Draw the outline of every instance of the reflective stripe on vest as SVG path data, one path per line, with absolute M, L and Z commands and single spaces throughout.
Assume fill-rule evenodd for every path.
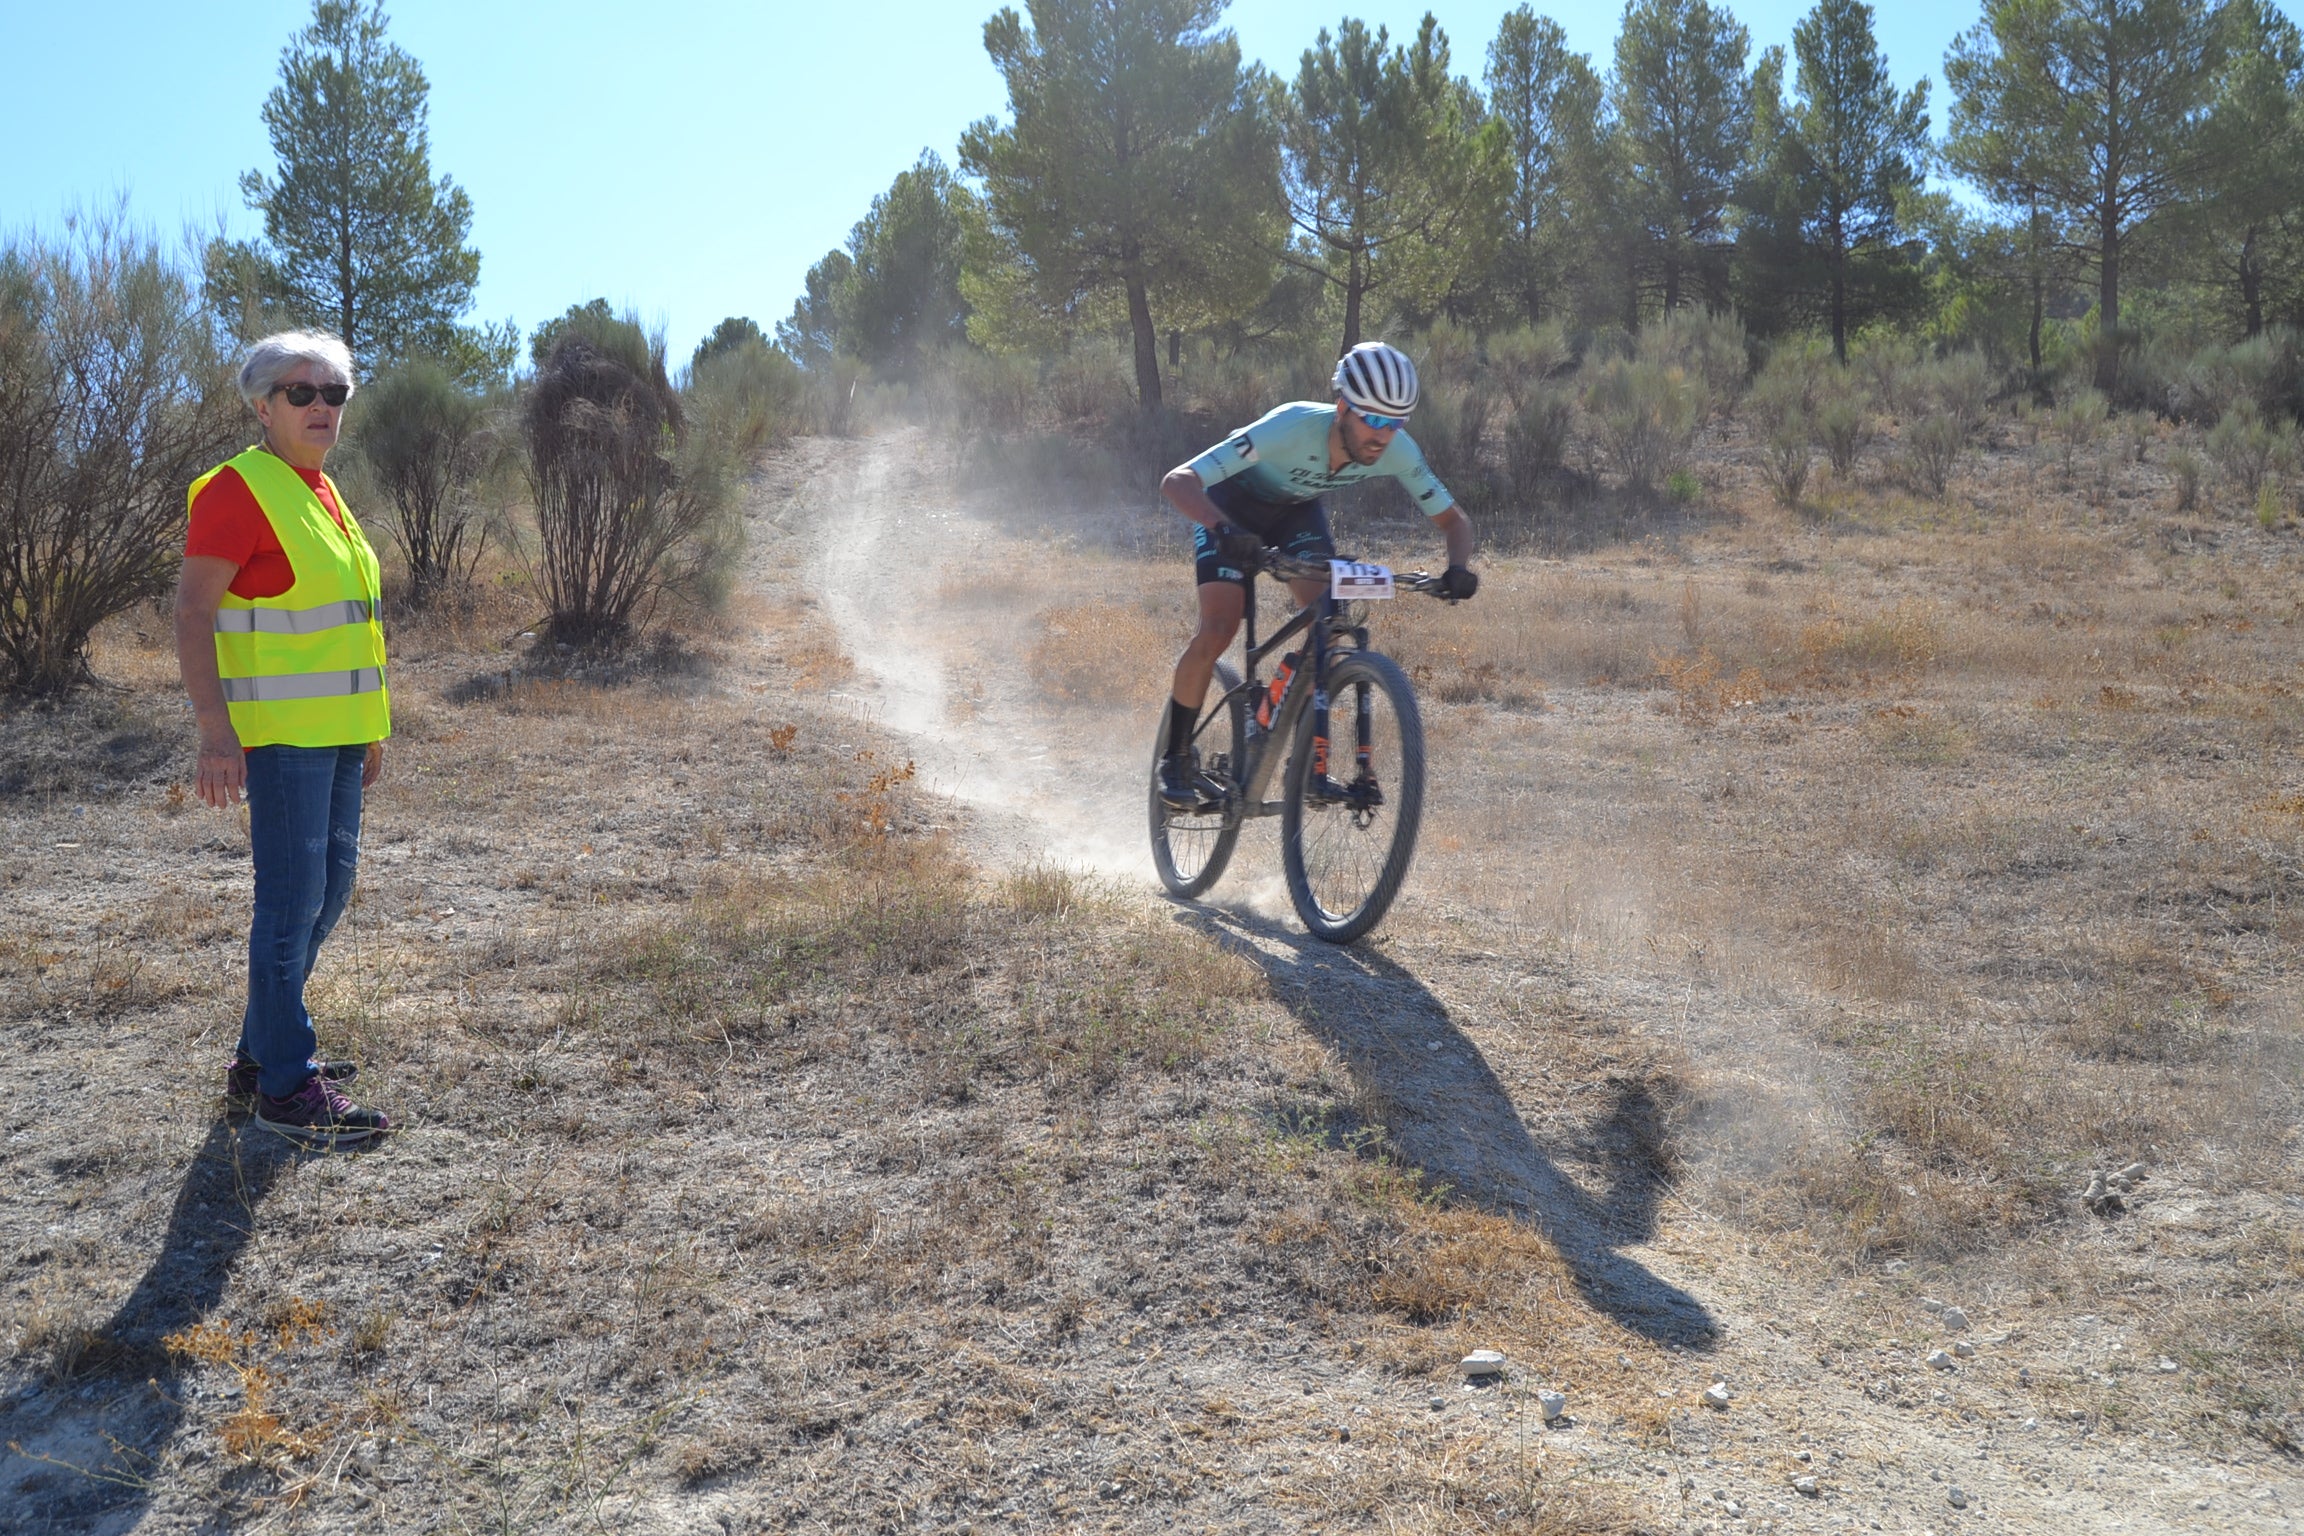
M 221 679 L 227 703 L 275 702 L 340 697 L 380 691 L 384 685 L 382 668 L 362 668 L 353 670 Z
M 217 633 L 260 633 L 290 635 L 311 635 L 330 629 L 371 621 L 374 617 L 373 605 L 363 600 L 347 600 L 299 610 L 256 608 L 218 610 L 214 627 Z

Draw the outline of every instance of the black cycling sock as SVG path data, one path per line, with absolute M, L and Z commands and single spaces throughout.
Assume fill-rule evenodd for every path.
M 1168 716 L 1166 756 L 1175 757 L 1183 755 L 1190 747 L 1193 729 L 1198 717 L 1198 708 L 1179 702 L 1171 698 Z

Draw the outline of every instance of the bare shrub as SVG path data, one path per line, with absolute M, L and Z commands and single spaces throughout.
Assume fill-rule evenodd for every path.
M 843 437 L 854 435 L 857 427 L 859 396 L 870 375 L 861 361 L 836 353 L 819 366 L 808 371 L 808 405 L 810 417 L 820 431 L 828 435 Z
M 680 398 L 665 376 L 663 340 L 648 337 L 634 320 L 624 319 L 570 326 L 541 367 L 525 403 L 524 420 L 540 545 L 536 583 L 549 608 L 548 628 L 556 640 L 586 644 L 623 639 L 667 589 L 709 594 L 726 552 L 725 512 L 730 502 L 725 473 L 700 434 L 688 432 Z
M 1925 365 L 1925 353 L 1918 343 L 1885 336 L 1864 338 L 1852 352 L 1851 369 L 1868 384 L 1873 406 L 1882 413 L 1900 418 L 1915 414 L 1912 379 Z
M 2237 399 L 2207 436 L 2207 451 L 2225 477 L 2255 499 L 2267 478 L 2296 461 L 2297 431 L 2293 422 L 2268 420 L 2254 401 L 2244 397 Z
M 89 637 L 104 620 L 165 592 L 176 571 L 188 483 L 230 453 L 245 415 L 203 319 L 196 282 L 163 257 L 157 242 L 115 213 L 69 220 L 61 237 L 24 236 L 0 248 L 0 693 L 58 693 L 86 680 Z
M 409 606 L 428 609 L 445 592 L 466 582 L 485 551 L 488 530 L 474 486 L 497 448 L 483 401 L 436 362 L 410 362 L 373 381 L 361 394 L 350 446 L 393 509 L 388 528 L 407 569 Z
M 1113 349 L 1088 344 L 1073 348 L 1055 358 L 1047 369 L 1046 396 L 1051 407 L 1064 420 L 1081 421 L 1110 417 L 1133 408 L 1131 383 L 1122 372 L 1121 359 Z
M 1184 379 L 1189 402 L 1224 428 L 1243 427 L 1261 415 L 1281 395 L 1282 377 L 1258 358 L 1245 352 L 1197 359 Z
M 2176 419 L 2205 425 L 2215 423 L 2243 400 L 2267 415 L 2295 405 L 2304 364 L 2296 331 L 2274 325 L 2256 336 L 2225 346 L 2205 346 L 2181 356 L 2165 345 L 2145 348 L 2141 359 L 2151 392 L 2150 405 Z
M 1683 467 L 1704 420 L 1706 405 L 1703 386 L 1680 368 L 1644 358 L 1636 362 L 1617 358 L 1601 363 L 1586 386 L 1586 406 L 1594 418 L 1602 449 L 1612 466 L 1633 486 L 1646 489 Z
M 749 337 L 737 345 L 712 354 L 693 370 L 689 383 L 690 407 L 700 429 L 740 461 L 746 461 L 802 429 L 806 407 L 807 381 L 788 354 Z
M 1957 417 L 1947 411 L 1938 411 L 1906 426 L 1902 440 L 1905 464 L 1915 487 L 1931 497 L 1943 496 L 1966 441 L 1966 436 Z

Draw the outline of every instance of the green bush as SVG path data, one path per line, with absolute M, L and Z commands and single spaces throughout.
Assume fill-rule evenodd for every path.
M 2082 385 L 2070 391 L 2064 401 L 2049 414 L 2046 426 L 2058 445 L 2061 475 L 2066 486 L 2071 483 L 2076 459 L 2082 451 L 2094 445 L 2103 434 L 2108 417 L 2109 401 L 2103 393 L 2090 386 Z
M 1562 327 L 1556 322 L 1532 327 L 1524 326 L 1490 336 L 1487 349 L 1488 375 L 1492 386 L 1503 394 L 1516 416 L 1529 399 L 1548 390 L 1550 381 L 1573 361 L 1573 350 Z
M 806 417 L 807 379 L 786 353 L 748 336 L 734 344 L 703 356 L 692 368 L 687 394 L 702 431 L 741 462 L 799 431 Z
M 1495 412 L 1494 401 L 1480 385 L 1424 378 L 1410 433 L 1435 474 L 1459 496 L 1474 497 L 1485 486 L 1482 453 Z
M 1874 436 L 1873 416 L 1869 406 L 1850 389 L 1836 388 L 1825 393 L 1815 415 L 1815 435 L 1818 445 L 1823 447 L 1836 475 L 1844 479 L 1852 474 L 1859 456 Z M 1848 381 L 1844 373 L 1837 383 L 1844 384 Z
M 2180 448 L 2169 456 L 2168 465 L 2176 493 L 2176 511 L 2188 511 L 2196 508 L 2203 465 L 2200 455 L 2189 448 Z
M 1560 468 L 1566 457 L 1573 419 L 1573 405 L 1566 396 L 1546 386 L 1527 387 L 1509 411 L 1504 431 L 1504 455 L 1507 493 L 1518 500 L 1535 495 L 1544 481 Z
M 1606 459 L 1634 488 L 1650 488 L 1684 465 L 1706 416 L 1706 397 L 1703 385 L 1680 368 L 1644 358 L 1635 362 L 1613 357 L 1589 372 L 1585 401 Z
M 709 601 L 724 591 L 737 541 L 727 460 L 702 432 L 690 430 L 682 400 L 665 374 L 663 340 L 628 318 L 582 319 L 561 333 L 525 395 L 522 417 L 538 531 L 537 587 L 548 607 L 547 627 L 553 639 L 582 645 L 626 639 L 661 594 L 678 593 Z
M 475 487 L 500 448 L 484 402 L 440 364 L 415 360 L 376 379 L 360 393 L 361 410 L 346 415 L 352 431 L 347 445 L 392 507 L 389 530 L 407 568 L 409 605 L 422 610 L 467 582 L 485 550 L 489 531 Z
M 2268 478 L 2296 462 L 2297 432 L 2294 422 L 2268 420 L 2255 401 L 2244 396 L 2235 400 L 2207 437 L 2207 451 L 2222 473 L 2254 499 Z
M 1904 458 L 1915 486 L 1931 497 L 1942 497 L 1966 443 L 1967 434 L 1957 417 L 1949 411 L 1939 410 L 1907 425 L 1903 434 Z
M 1748 340 L 1742 320 L 1730 313 L 1713 313 L 1691 308 L 1674 311 L 1639 333 L 1636 356 L 1642 361 L 1680 369 L 1702 386 L 1705 414 L 1732 411 L 1750 373 Z

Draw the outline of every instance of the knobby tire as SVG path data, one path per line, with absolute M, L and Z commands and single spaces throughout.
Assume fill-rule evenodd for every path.
M 1329 673 L 1330 725 L 1329 780 L 1348 784 L 1357 774 L 1355 720 L 1361 685 L 1367 687 L 1377 778 L 1384 800 L 1362 826 L 1349 806 L 1308 802 L 1313 774 L 1313 710 L 1304 709 L 1286 771 L 1281 826 L 1286 882 L 1296 910 L 1312 935 L 1332 943 L 1348 943 L 1364 935 L 1383 917 L 1397 895 L 1412 860 L 1419 829 L 1424 788 L 1425 748 L 1420 715 L 1409 680 L 1395 662 L 1374 652 L 1352 652 L 1331 666 Z
M 1177 898 L 1194 899 L 1212 887 L 1228 865 L 1242 824 L 1236 797 L 1217 812 L 1176 812 L 1165 805 L 1159 793 L 1158 772 L 1165 744 L 1167 700 L 1163 698 L 1152 755 L 1149 801 L 1150 834 L 1156 869 L 1165 888 Z M 1219 753 L 1228 756 L 1227 779 L 1236 778 L 1245 764 L 1247 714 L 1246 695 L 1234 693 L 1241 678 L 1228 663 L 1217 662 L 1193 739 L 1205 771 Z

